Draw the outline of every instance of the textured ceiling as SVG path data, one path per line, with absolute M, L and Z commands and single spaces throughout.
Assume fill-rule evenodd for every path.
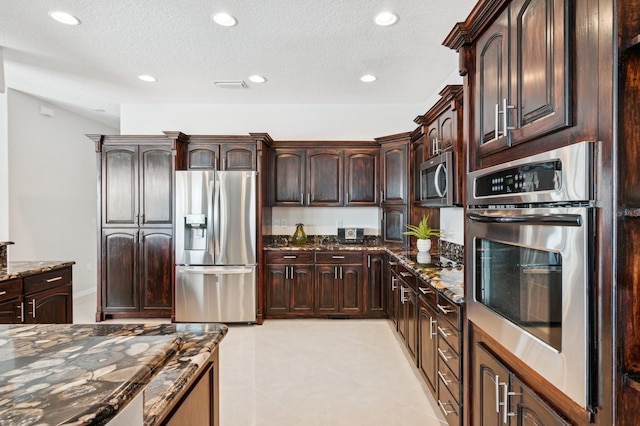
M 25 92 L 117 126 L 120 105 L 134 103 L 287 104 L 364 104 L 423 103 L 442 88 L 443 83 L 457 68 L 457 54 L 441 44 L 455 23 L 464 20 L 476 0 L 111 0 L 105 1 L 73 0 L 1 0 L 0 5 L 0 46 L 4 47 L 6 87 Z M 65 10 L 79 18 L 83 24 L 65 27 L 47 16 L 50 10 Z M 396 25 L 384 28 L 374 25 L 373 16 L 382 9 L 393 10 L 400 18 Z M 238 19 L 238 25 L 230 28 L 220 27 L 211 21 L 210 14 L 225 10 Z M 246 80 L 247 89 L 220 89 L 212 83 L 219 80 Z M 365 73 L 375 74 L 379 80 L 368 85 L 358 79 Z M 250 83 L 247 77 L 259 73 L 269 80 L 263 84 Z M 159 80 L 155 83 L 145 83 L 137 79 L 138 74 L 151 74 Z

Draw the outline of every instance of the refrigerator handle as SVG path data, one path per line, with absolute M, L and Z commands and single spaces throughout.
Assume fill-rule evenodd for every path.
M 217 172 L 213 182 L 213 236 L 212 236 L 214 256 L 214 260 L 217 259 L 220 254 L 220 241 L 221 243 L 220 234 L 220 181 Z

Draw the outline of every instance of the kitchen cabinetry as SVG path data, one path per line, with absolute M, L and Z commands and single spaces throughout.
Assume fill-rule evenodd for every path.
M 118 136 L 88 135 L 95 143 L 98 167 L 98 206 L 100 218 L 98 253 L 98 306 L 96 316 L 97 322 L 109 318 L 154 317 L 172 317 L 173 279 L 173 232 L 174 174 L 177 164 L 185 164 L 186 150 L 186 136 L 177 133 L 169 136 Z
M 267 252 L 266 257 L 266 314 L 273 316 L 296 316 L 302 314 L 312 314 L 314 310 L 314 252 L 288 252 Z
M 502 424 L 519 425 L 523 424 L 545 426 L 566 426 L 571 425 L 551 407 L 541 399 L 498 359 L 491 354 L 482 342 L 477 342 L 473 356 L 474 384 L 477 389 L 473 395 L 473 424 L 492 425 Z
M 362 255 L 358 253 L 332 252 L 316 253 L 315 279 L 316 291 L 316 314 L 361 314 L 363 310 L 363 280 Z
M 405 231 L 405 226 L 409 218 L 409 146 L 411 139 L 411 133 L 404 133 L 375 139 L 380 143 L 381 171 L 381 202 L 382 216 L 381 220 L 382 242 L 406 245 L 408 240 L 406 236 L 401 233 Z
M 387 310 L 389 318 L 393 323 L 396 330 L 398 330 L 398 316 L 399 294 L 400 291 L 398 287 L 398 263 L 393 256 L 389 256 L 388 259 L 385 274 L 387 285 Z
M 437 374 L 438 378 L 437 385 L 438 404 L 446 418 L 449 425 L 459 426 L 462 420 L 463 388 L 461 356 L 462 350 L 462 341 L 461 334 L 463 317 L 460 307 L 441 295 L 437 297 L 437 321 L 438 341 Z
M 190 142 L 188 147 L 187 162 L 187 170 L 225 170 L 229 171 L 238 170 L 256 170 L 256 144 L 252 141 L 246 144 L 232 143 L 206 143 L 200 138 Z
M 437 331 L 436 291 L 427 284 L 420 281 L 419 286 L 421 293 L 419 297 L 419 369 L 431 389 L 432 393 L 436 396 L 437 384 L 438 344 Z
M 411 169 L 409 174 L 411 178 L 411 186 L 410 190 L 411 196 L 411 202 L 415 205 L 420 205 L 421 198 L 420 165 L 426 160 L 425 147 L 425 141 L 426 137 L 423 133 L 421 127 L 417 127 L 411 135 L 411 150 L 410 154 L 411 162 Z
M 276 206 L 317 206 L 328 207 L 351 206 L 378 206 L 379 183 L 378 172 L 379 156 L 377 148 L 348 149 L 334 146 L 330 148 L 277 148 L 272 158 L 273 179 L 272 204 Z
M 2 282 L 0 294 L 0 324 L 12 324 L 21 323 L 24 314 L 23 295 L 23 287 L 22 279 L 18 278 Z
M 365 300 L 364 313 L 368 316 L 381 317 L 379 318 L 387 317 L 386 310 L 387 303 L 386 296 L 384 276 L 385 255 L 383 252 L 377 253 L 371 253 L 365 252 L 364 254 L 367 272 L 365 276 L 366 283 L 365 286 Z
M 415 284 L 416 278 L 413 272 L 409 271 L 406 267 L 401 264 L 398 267 L 398 273 L 397 277 L 399 293 L 398 318 L 398 331 L 405 343 L 407 349 L 411 357 L 417 365 L 418 336 L 418 306 L 417 293 L 415 289 Z

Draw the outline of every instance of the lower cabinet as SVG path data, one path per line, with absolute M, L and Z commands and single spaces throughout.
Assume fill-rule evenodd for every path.
M 492 355 L 482 342 L 476 342 L 473 358 L 473 417 L 472 424 L 485 425 L 500 425 L 565 426 L 571 425 L 541 399 L 498 359 Z
M 171 317 L 173 286 L 173 239 L 172 230 L 167 228 L 150 229 L 126 228 L 111 229 L 104 228 L 102 240 L 102 276 L 99 319 L 139 316 L 146 317 Z
M 272 316 L 295 316 L 312 314 L 314 310 L 314 256 L 312 252 L 302 252 L 298 253 L 288 252 L 267 252 L 266 259 L 266 314 Z
M 386 318 L 387 298 L 386 299 L 384 267 L 386 257 L 384 253 L 364 253 L 367 273 L 365 275 L 365 299 L 364 314 L 370 317 Z
M 435 394 L 437 383 L 438 345 L 437 332 L 437 314 L 435 306 L 436 295 L 434 290 L 425 285 L 420 287 L 429 292 L 430 300 L 422 294 L 419 298 L 419 368 L 422 375 L 431 389 Z
M 32 324 L 55 323 L 60 324 L 73 322 L 72 295 L 72 268 L 70 266 L 34 274 L 21 278 L 12 279 L 1 283 L 0 306 L 0 324 L 18 324 L 23 323 Z
M 315 276 L 316 294 L 316 314 L 362 314 L 364 301 L 363 292 L 363 278 L 362 257 L 361 253 L 324 252 L 316 254 Z

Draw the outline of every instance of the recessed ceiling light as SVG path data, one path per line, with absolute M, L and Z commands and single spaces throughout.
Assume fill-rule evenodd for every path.
M 215 13 L 211 15 L 211 19 L 218 24 L 222 26 L 231 27 L 229 26 L 234 26 L 237 24 L 237 20 L 232 16 L 226 13 L 222 12 L 220 13 Z
M 53 19 L 61 23 L 68 25 L 80 25 L 80 20 L 74 16 L 66 12 L 60 11 L 50 11 L 49 16 Z
M 387 11 L 383 11 L 379 13 L 374 17 L 374 21 L 377 25 L 382 26 L 390 26 L 394 24 L 398 21 L 398 16 L 395 14 L 391 12 Z
M 257 83 L 262 83 L 266 82 L 266 78 L 262 76 L 258 75 L 253 75 L 247 78 L 252 82 Z
M 139 75 L 138 78 L 143 81 L 148 82 L 156 82 L 157 80 L 156 78 L 150 75 Z
M 376 81 L 377 77 L 376 76 L 369 74 L 365 74 L 367 75 L 363 75 L 360 79 L 362 82 L 366 82 L 367 83 Z

